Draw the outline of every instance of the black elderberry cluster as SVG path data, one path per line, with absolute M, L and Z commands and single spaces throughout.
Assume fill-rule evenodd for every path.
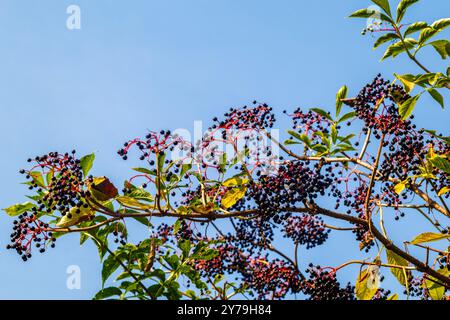
M 217 117 L 212 120 L 216 123 L 212 126 L 212 130 L 218 128 L 228 130 L 232 129 L 237 130 L 257 129 L 261 129 L 272 128 L 275 122 L 275 117 L 272 112 L 272 108 L 265 104 L 257 104 L 256 100 L 253 104 L 258 106 L 250 108 L 246 106 L 242 108 L 231 108 L 228 112 L 224 114 L 224 120 L 219 120 Z
M 319 266 L 313 266 L 311 263 L 306 272 L 309 276 L 309 278 L 303 286 L 303 293 L 309 297 L 308 300 L 355 300 L 356 298 L 354 293 L 355 289 L 349 282 L 345 287 L 341 287 L 341 285 L 336 278 L 336 274 L 333 270 L 323 269 Z
M 124 143 L 123 148 L 119 149 L 117 153 L 124 160 L 128 159 L 129 150 L 135 145 L 140 152 L 139 159 L 143 161 L 146 160 L 151 166 L 155 165 L 155 160 L 151 158 L 152 155 L 159 154 L 163 157 L 165 152 L 172 151 L 176 148 L 186 152 L 188 156 L 194 152 L 194 148 L 180 136 L 171 132 L 170 130 L 161 130 L 159 133 L 155 132 L 149 132 L 145 137 L 145 139 L 140 139 L 138 138 Z
M 324 224 L 322 219 L 318 217 L 306 214 L 303 214 L 299 216 L 293 216 L 286 219 L 284 223 L 284 236 L 292 239 L 295 244 L 306 245 L 307 250 L 323 244 L 328 238 L 330 231 L 330 229 L 325 228 Z
M 358 118 L 365 122 L 365 130 L 372 129 L 374 136 L 380 138 L 380 134 L 394 133 L 407 130 L 410 124 L 410 120 L 404 121 L 402 120 L 398 110 L 398 105 L 406 101 L 410 96 L 406 93 L 401 85 L 391 84 L 389 80 L 384 80 L 380 74 L 371 83 L 366 85 L 360 92 L 354 101 L 350 104 L 355 110 Z
M 82 189 L 85 184 L 79 158 L 78 160 L 75 156 L 75 150 L 70 153 L 61 154 L 57 152 L 52 152 L 46 155 L 34 158 L 35 166 L 30 170 L 21 170 L 20 172 L 25 175 L 29 181 L 30 189 L 37 189 L 38 194 L 43 194 L 42 198 L 37 200 L 39 207 L 38 211 L 50 213 L 58 210 L 62 216 L 67 215 L 71 218 L 70 208 L 78 207 L 75 213 L 81 213 L 81 207 L 88 207 L 85 200 L 90 194 Z M 46 186 L 42 183 L 44 174 L 48 182 Z M 43 172 L 35 171 L 40 168 Z M 27 162 L 34 162 L 31 158 Z
M 251 259 L 247 266 L 247 271 L 243 273 L 243 279 L 246 284 L 256 292 L 258 299 L 283 299 L 289 292 L 294 293 L 300 292 L 302 284 L 302 281 L 298 271 L 291 265 L 284 261 L 277 259 L 270 261 L 265 257 L 260 259 Z
M 253 184 L 249 195 L 256 203 L 261 213 L 265 216 L 273 216 L 275 223 L 281 223 L 283 219 L 275 213 L 282 212 L 285 208 L 293 207 L 297 204 L 306 201 L 313 202 L 320 196 L 324 196 L 326 190 L 332 184 L 333 180 L 328 171 L 322 172 L 322 167 L 327 166 L 322 163 L 315 163 L 311 170 L 309 161 L 293 161 L 280 166 L 276 175 L 271 175 L 261 176 L 257 184 Z
M 25 212 L 17 217 L 17 219 L 13 221 L 13 231 L 10 236 L 11 243 L 7 245 L 7 249 L 15 250 L 22 257 L 23 261 L 27 261 L 32 256 L 31 249 L 33 245 L 38 249 L 40 253 L 44 253 L 48 245 L 53 249 L 55 246 L 56 239 L 51 231 L 46 231 L 49 225 L 37 219 L 36 213 L 31 213 Z

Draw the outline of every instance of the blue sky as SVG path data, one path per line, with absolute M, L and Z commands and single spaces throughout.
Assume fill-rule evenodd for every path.
M 352 0 L 336 1 L 194 0 L 76 1 L 50 0 L 44 1 L 0 0 L 0 38 L 2 43 L 0 53 L 0 135 L 2 178 L 0 188 L 0 208 L 23 200 L 26 193 L 18 173 L 27 158 L 54 150 L 70 150 L 75 147 L 81 155 L 95 151 L 97 155 L 94 173 L 108 176 L 118 183 L 130 174 L 129 167 L 114 154 L 125 140 L 144 134 L 147 129 L 180 128 L 192 129 L 195 120 L 208 120 L 223 113 L 229 107 L 247 104 L 256 99 L 270 104 L 279 112 L 299 106 L 333 108 L 335 92 L 346 83 L 353 95 L 379 72 L 389 77 L 394 73 L 418 73 L 419 69 L 404 58 L 380 63 L 381 51 L 372 51 L 373 38 L 360 36 L 365 21 L 347 19 L 348 14 L 366 5 L 369 1 Z M 79 248 L 77 235 L 62 238 L 56 249 L 35 257 L 27 264 L 10 251 L 0 249 L 0 299 L 90 299 L 100 286 L 100 266 L 95 248 L 90 244 Z M 338 235 L 334 232 L 328 246 L 312 251 L 302 251 L 301 259 L 307 262 L 328 258 L 328 265 L 343 263 L 342 256 L 356 254 L 352 235 Z M 450 110 L 443 111 L 427 98 L 417 108 L 416 116 L 419 126 L 437 129 L 449 134 Z M 450 12 L 450 2 L 438 0 L 423 0 L 412 8 L 406 20 L 411 22 L 425 19 L 431 22 Z M 66 289 L 66 267 L 79 264 L 82 274 L 82 290 Z M 81 30 L 67 30 L 66 25 L 66 7 L 75 3 L 81 7 Z M 445 70 L 445 64 L 432 50 L 426 49 L 420 58 L 431 70 Z M 0 245 L 3 249 L 8 241 L 12 221 L 8 216 L 0 215 Z M 414 218 L 406 218 L 400 228 L 404 237 L 415 236 L 410 229 L 404 229 L 408 222 L 421 226 Z M 342 280 L 353 280 L 357 272 L 353 269 L 342 273 Z

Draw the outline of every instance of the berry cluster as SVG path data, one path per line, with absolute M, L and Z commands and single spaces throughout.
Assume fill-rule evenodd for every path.
M 46 242 L 54 249 L 56 238 L 54 237 L 52 232 L 47 231 L 49 225 L 38 220 L 35 212 L 31 213 L 26 212 L 20 215 L 19 215 L 17 219 L 13 221 L 13 231 L 10 236 L 11 244 L 7 245 L 7 249 L 15 250 L 20 255 L 25 262 L 32 256 L 31 250 L 33 243 L 40 253 L 45 252 Z
M 323 244 L 328 238 L 329 232 L 330 234 L 330 229 L 326 229 L 322 219 L 318 217 L 305 214 L 299 216 L 291 217 L 287 218 L 284 223 L 284 236 L 292 239 L 296 244 L 305 245 L 307 249 L 309 249 Z
M 395 133 L 407 130 L 410 124 L 409 120 L 403 121 L 400 116 L 397 105 L 402 103 L 410 97 L 404 90 L 402 86 L 391 84 L 390 81 L 382 79 L 380 73 L 371 83 L 365 86 L 351 104 L 355 110 L 358 118 L 364 121 L 365 125 L 365 131 L 369 128 L 374 130 L 373 134 L 377 137 L 381 133 Z
M 309 269 L 306 270 L 306 272 L 309 276 L 307 283 L 303 286 L 303 290 L 304 294 L 308 295 L 310 300 L 356 300 L 354 292 L 355 288 L 349 283 L 344 287 L 342 287 L 336 278 L 336 274 L 333 270 L 323 269 L 319 266 L 314 266 L 310 263 Z
M 259 259 L 251 259 L 247 267 L 247 271 L 243 273 L 244 281 L 247 285 L 257 293 L 258 299 L 280 299 L 285 297 L 289 292 L 296 293 L 300 291 L 302 282 L 298 271 L 291 265 L 284 261 L 277 259 L 269 261 L 265 258 L 261 258 Z
M 39 205 L 39 211 L 50 213 L 54 211 L 59 211 L 62 216 L 72 214 L 71 208 L 77 207 L 76 213 L 80 213 L 82 205 L 87 208 L 84 198 L 89 196 L 89 192 L 84 192 L 82 187 L 86 184 L 83 178 L 83 174 L 79 159 L 75 158 L 75 150 L 70 153 L 61 154 L 57 152 L 52 152 L 41 157 L 36 157 L 34 160 L 36 164 L 29 170 L 21 170 L 20 173 L 25 174 L 29 181 L 30 189 L 37 189 L 38 194 L 42 194 L 42 198 L 37 201 Z M 46 177 L 47 185 L 45 185 L 44 176 Z M 31 158 L 27 162 L 34 162 Z M 37 171 L 39 168 L 43 172 Z
M 272 113 L 272 108 L 265 104 L 259 104 L 258 106 L 256 101 L 254 101 L 255 107 L 250 108 L 246 106 L 242 108 L 230 108 L 229 112 L 224 114 L 225 120 L 219 121 L 217 117 L 212 120 L 216 123 L 212 127 L 213 129 L 218 128 L 228 130 L 232 129 L 236 130 L 261 129 L 272 128 L 275 121 L 275 117 Z

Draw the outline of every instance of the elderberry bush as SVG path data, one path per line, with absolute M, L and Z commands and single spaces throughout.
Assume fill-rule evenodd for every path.
M 450 136 L 421 127 L 412 113 L 423 95 L 429 93 L 439 104 L 444 105 L 442 92 L 449 89 L 449 73 L 427 73 L 399 75 L 386 79 L 379 74 L 351 96 L 346 85 L 337 92 L 335 110 L 297 107 L 284 111 L 282 116 L 291 123 L 282 142 L 272 130 L 277 129 L 277 108 L 255 101 L 247 106 L 231 108 L 214 118 L 200 138 L 192 141 L 168 129 L 144 132 L 143 137 L 131 139 L 120 145 L 117 152 L 118 158 L 132 164 L 128 179 L 119 184 L 93 170 L 95 154 L 78 157 L 75 151 L 67 153 L 54 152 L 28 159 L 29 168 L 20 170 L 30 193 L 29 201 L 6 208 L 6 213 L 14 218 L 8 248 L 18 253 L 24 261 L 30 260 L 35 250 L 42 253 L 55 245 L 56 238 L 75 233 L 80 235 L 80 245 L 90 240 L 96 245 L 102 262 L 102 288 L 94 299 L 230 299 L 234 297 L 261 299 L 287 299 L 295 297 L 311 300 L 391 300 L 408 297 L 427 300 L 449 300 L 450 276 L 448 245 L 450 208 Z M 417 42 L 407 38 L 389 10 L 381 8 L 388 19 L 382 31 L 391 33 L 377 41 L 377 46 L 393 41 L 384 58 L 404 53 L 418 52 L 427 43 L 443 55 L 442 42 L 425 43 L 450 24 L 445 18 L 430 25 L 415 25 L 422 34 Z M 337 257 L 341 264 L 333 266 L 315 266 L 319 261 L 308 264 L 306 252 L 336 241 L 335 232 L 349 232 L 360 252 L 356 257 Z M 411 228 L 407 214 L 420 219 L 415 238 L 404 238 L 404 230 Z M 354 281 L 342 283 L 340 271 L 345 267 L 354 271 Z M 386 277 L 398 282 L 401 291 L 384 287 Z M 402 2 L 398 9 L 400 22 L 410 3 Z M 367 17 L 367 10 L 354 13 L 353 17 Z

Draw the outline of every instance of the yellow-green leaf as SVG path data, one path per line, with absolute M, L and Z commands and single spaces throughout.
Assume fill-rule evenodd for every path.
M 36 206 L 32 203 L 30 202 L 26 202 L 21 204 L 16 204 L 7 208 L 2 209 L 10 216 L 16 216 L 21 214 L 34 207 Z
M 410 243 L 413 244 L 419 244 L 424 243 L 437 241 L 450 238 L 450 234 L 440 234 L 436 233 L 426 232 L 427 233 L 423 233 L 414 238 Z
M 415 85 L 415 84 L 413 81 L 413 76 L 409 75 L 401 75 L 395 74 L 396 78 L 400 80 L 404 87 L 406 92 L 408 93 L 410 92 L 414 89 Z
M 249 181 L 249 179 L 240 177 L 233 177 L 228 179 L 223 182 L 223 186 L 230 187 L 239 186 L 247 184 Z
M 90 207 L 86 208 L 83 207 L 83 206 L 79 208 L 75 207 L 74 207 L 69 210 L 69 213 L 63 216 L 57 224 L 56 222 L 56 227 L 61 228 L 66 228 L 77 225 L 81 222 L 88 220 L 94 213 L 92 209 Z
M 239 188 L 234 188 L 226 192 L 224 196 L 223 196 L 221 200 L 221 204 L 226 210 L 234 205 L 245 196 L 247 189 L 246 187 L 237 187 Z
M 438 196 L 441 196 L 449 192 L 450 190 L 450 188 L 448 187 L 444 187 L 439 191 Z
M 399 195 L 401 194 L 406 187 L 406 184 L 403 182 L 401 182 L 397 184 L 394 187 L 394 191 Z
M 359 300 L 371 300 L 373 296 L 374 296 L 378 289 L 378 287 L 373 285 L 373 284 L 370 280 L 374 279 L 373 278 L 369 269 L 369 268 L 362 270 L 359 274 L 356 283 L 356 295 Z
M 120 196 L 116 198 L 117 201 L 124 206 L 129 207 L 140 209 L 149 209 L 152 207 L 148 205 L 141 202 L 134 198 L 126 196 Z
M 398 300 L 398 294 L 394 294 L 390 296 L 386 299 L 389 300 Z
M 440 285 L 438 280 L 437 280 L 432 277 L 429 278 L 431 279 L 426 279 L 423 285 L 424 288 L 427 289 L 428 293 L 433 300 L 441 300 L 443 299 L 445 294 L 445 290 L 444 286 Z M 435 270 L 439 273 L 444 275 L 448 277 L 450 276 L 450 271 L 446 268 L 437 270 Z
M 408 281 L 408 277 L 410 273 L 410 271 L 405 269 L 391 267 L 390 270 L 391 272 L 403 286 L 408 287 L 407 283 Z M 388 263 L 392 265 L 398 265 L 396 266 L 406 267 L 408 266 L 408 262 L 403 258 L 395 253 L 389 250 L 386 250 L 386 254 Z

